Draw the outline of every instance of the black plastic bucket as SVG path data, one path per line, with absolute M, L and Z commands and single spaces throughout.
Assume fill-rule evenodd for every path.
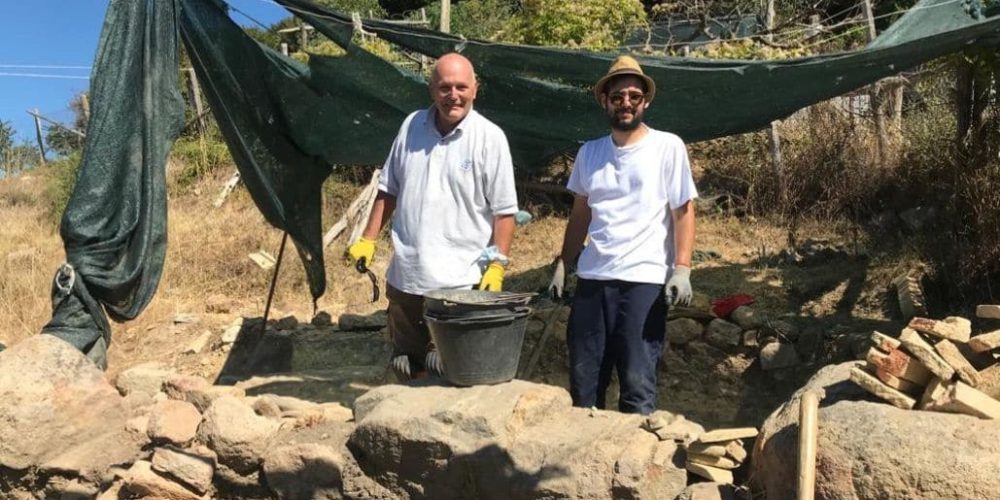
M 453 290 L 434 290 L 424 294 L 425 313 L 440 318 L 465 318 L 477 316 L 493 316 L 499 313 L 512 313 L 519 308 L 525 306 L 535 294 L 527 293 L 497 292 L 463 289 Z
M 490 316 L 442 317 L 429 313 L 424 316 L 444 368 L 444 377 L 453 384 L 463 386 L 496 384 L 512 380 L 516 374 L 528 319 L 531 313 L 530 307 L 522 306 L 510 311 L 496 312 Z

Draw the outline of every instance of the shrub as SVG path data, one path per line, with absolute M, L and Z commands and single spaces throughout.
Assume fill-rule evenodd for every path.
M 81 160 L 81 152 L 77 151 L 57 160 L 49 162 L 40 172 L 47 178 L 45 196 L 48 207 L 48 214 L 53 222 L 59 222 L 73 192 L 79 172 Z
M 172 188 L 181 191 L 190 187 L 198 180 L 217 171 L 220 167 L 234 164 L 232 158 L 224 142 L 208 139 L 203 141 L 196 138 L 185 138 L 176 141 L 170 155 L 180 163 L 181 170 L 172 178 Z

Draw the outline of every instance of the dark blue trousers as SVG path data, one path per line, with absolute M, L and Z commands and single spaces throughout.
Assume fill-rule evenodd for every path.
M 570 363 L 570 391 L 574 406 L 604 408 L 607 390 L 613 370 L 617 369 L 620 387 L 619 412 L 648 414 L 655 410 L 657 365 L 664 344 L 667 309 L 662 285 L 629 282 L 579 279 L 568 324 L 567 339 Z

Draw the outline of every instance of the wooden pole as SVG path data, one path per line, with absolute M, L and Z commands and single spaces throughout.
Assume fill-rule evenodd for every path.
M 90 115 L 90 107 L 89 98 L 87 93 L 83 93 L 80 95 L 81 101 L 81 106 L 84 117 L 85 123 L 89 123 Z
M 440 31 L 446 33 L 450 33 L 450 14 L 451 0 L 441 0 L 441 12 L 440 27 Z
M 871 2 L 870 0 L 863 0 L 862 3 L 864 14 L 867 20 L 868 33 L 869 37 L 869 41 L 873 40 L 877 35 L 873 12 Z
M 815 479 L 818 424 L 818 412 L 819 402 L 823 395 L 820 391 L 808 391 L 800 397 L 799 451 L 798 474 L 798 500 L 813 500 L 815 496 Z
M 768 130 L 769 143 L 773 167 L 778 185 L 778 193 L 782 211 L 786 209 L 785 204 L 787 197 L 785 187 L 780 138 L 777 127 L 781 123 L 774 120 Z M 775 20 L 775 9 L 774 0 L 767 0 L 765 15 L 766 27 L 768 31 L 766 38 L 769 42 L 773 41 L 773 34 L 770 33 L 774 26 Z
M 32 114 L 34 118 L 35 124 L 37 141 L 39 149 L 40 157 L 40 161 L 41 165 L 45 165 L 46 163 L 44 142 L 42 133 L 41 120 L 37 107 Z
M 304 52 L 308 43 L 308 35 L 305 23 L 300 21 L 299 32 L 299 50 Z
M 194 68 L 188 68 L 189 84 L 189 90 L 191 94 L 192 101 L 197 119 L 199 135 L 204 136 L 207 130 L 205 118 L 198 80 Z
M 874 116 L 878 148 L 877 154 L 880 165 L 884 165 L 886 152 L 888 149 L 888 139 L 886 135 L 885 117 L 883 112 L 881 100 L 881 84 L 877 82 L 871 85 L 870 100 L 870 109 Z M 870 0 L 862 0 L 862 7 L 867 20 L 868 36 L 868 42 L 873 41 L 877 35 L 872 7 Z
M 421 7 L 420 11 L 422 26 L 429 29 L 429 25 L 427 21 L 426 11 L 426 7 Z M 421 53 L 420 56 L 420 71 L 423 72 L 427 65 L 427 56 Z
M 767 0 L 765 15 L 766 28 L 769 32 L 765 35 L 765 39 L 769 42 L 773 42 L 773 35 L 770 31 L 773 29 L 775 22 L 775 11 L 774 0 Z

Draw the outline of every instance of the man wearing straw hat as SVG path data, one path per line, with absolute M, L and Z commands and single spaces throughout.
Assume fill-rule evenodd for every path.
M 567 338 L 570 362 L 570 392 L 575 406 L 603 408 L 612 370 L 617 370 L 620 386 L 619 411 L 648 414 L 656 408 L 656 369 L 665 339 L 667 304 L 688 304 L 691 299 L 690 269 L 695 230 L 694 199 L 697 195 L 684 143 L 677 135 L 653 129 L 643 123 L 644 113 L 656 95 L 655 83 L 631 56 L 619 56 L 594 88 L 594 95 L 609 119 L 611 134 L 585 143 L 579 150 L 567 187 L 576 194 L 550 289 L 554 296 L 561 296 L 565 282 L 565 268 L 575 263 L 578 280 L 568 326 Z M 584 248 L 584 240 L 589 236 L 590 243 Z

